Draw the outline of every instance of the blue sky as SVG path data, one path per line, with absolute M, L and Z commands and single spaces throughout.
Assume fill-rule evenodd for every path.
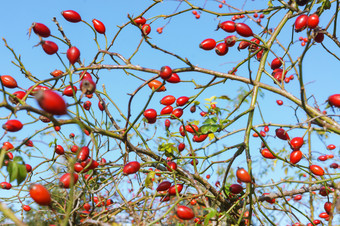
M 9 44 L 21 58 L 27 69 L 35 76 L 40 79 L 50 78 L 49 73 L 56 69 L 62 69 L 62 65 L 56 55 L 49 56 L 45 54 L 40 46 L 32 47 L 40 41 L 34 33 L 28 38 L 27 31 L 33 22 L 43 23 L 51 29 L 52 35 L 61 36 L 51 18 L 56 17 L 73 45 L 77 46 L 81 52 L 81 59 L 86 64 L 90 63 L 97 49 L 93 39 L 93 32 L 83 23 L 69 23 L 60 15 L 61 11 L 71 9 L 76 10 L 89 24 L 94 18 L 103 22 L 106 26 L 107 34 L 109 42 L 117 31 L 117 26 L 121 26 L 128 21 L 127 14 L 135 16 L 141 13 L 152 1 L 142 1 L 138 0 L 126 1 L 67 1 L 49 2 L 35 0 L 31 1 L 4 1 L 0 10 L 0 36 L 6 39 Z M 204 51 L 198 47 L 199 43 L 207 38 L 221 40 L 230 35 L 222 30 L 215 31 L 219 21 L 229 20 L 229 17 L 217 18 L 213 15 L 203 13 L 198 21 L 191 12 L 185 13 L 171 19 L 158 19 L 153 21 L 154 17 L 160 14 L 168 15 L 179 9 L 187 9 L 183 2 L 180 6 L 177 1 L 165 1 L 148 12 L 145 16 L 151 23 L 152 30 L 149 36 L 154 44 L 188 58 L 192 64 L 218 71 L 226 72 L 233 68 L 237 63 L 247 56 L 247 51 L 238 51 L 236 47 L 230 48 L 228 54 L 222 57 L 216 55 L 214 51 Z M 321 109 L 326 108 L 324 102 L 330 94 L 339 93 L 340 79 L 338 75 L 339 62 L 329 55 L 318 43 L 306 56 L 303 71 L 308 97 L 313 94 Z M 102 90 L 104 83 L 109 94 L 122 110 L 126 114 L 129 95 L 143 82 L 131 76 L 126 76 L 123 71 L 113 70 L 99 72 L 98 89 Z M 265 99 L 259 99 L 266 122 L 279 123 L 295 122 L 293 109 L 288 106 L 293 103 L 265 91 Z M 133 59 L 131 63 L 159 70 L 163 65 L 168 65 L 173 68 L 186 67 L 183 63 L 170 56 L 165 55 L 143 43 L 139 51 Z M 134 26 L 129 25 L 120 35 L 111 51 L 120 53 L 127 57 L 133 53 L 138 45 L 141 38 L 139 30 Z M 15 59 L 1 41 L 0 46 L 0 74 L 7 74 L 13 76 L 18 82 L 19 86 L 25 89 L 34 84 L 26 81 L 16 66 L 10 62 Z M 168 84 L 166 93 L 156 93 L 150 104 L 159 112 L 162 107 L 158 102 L 163 96 L 171 94 L 176 97 L 183 96 L 192 96 L 199 92 L 190 81 L 177 84 Z M 203 102 L 206 97 L 225 95 L 235 99 L 240 83 L 229 81 L 223 85 L 219 85 L 204 92 L 198 99 Z M 133 120 L 144 106 L 150 93 L 149 87 L 144 87 L 135 98 L 133 102 Z M 180 73 L 181 80 L 189 81 L 193 79 L 200 84 L 204 84 L 209 81 L 211 77 L 193 72 Z M 287 24 L 279 36 L 280 41 L 285 45 L 291 41 L 294 17 Z M 294 60 L 302 53 L 303 49 L 297 39 L 301 36 L 306 37 L 306 31 L 294 35 L 291 51 Z M 218 8 L 218 3 L 214 1 L 193 1 L 200 5 L 219 12 L 229 12 L 228 7 Z M 297 79 L 286 85 L 287 90 L 298 96 L 300 92 Z M 246 5 L 248 9 L 265 7 L 268 1 L 247 1 Z M 28 124 L 24 129 L 22 134 L 15 134 L 19 140 L 24 138 L 37 127 Z M 320 27 L 325 26 L 335 9 L 331 9 L 323 14 L 320 20 Z M 66 61 L 65 53 L 68 47 L 57 40 L 60 56 Z M 338 55 L 339 49 L 325 37 L 324 44 Z M 315 151 L 325 152 L 325 147 L 319 140 L 315 139 Z M 269 27 L 276 27 L 282 14 L 279 13 L 272 18 Z M 249 24 L 257 34 L 260 30 L 254 22 L 247 20 L 239 21 Z M 242 141 L 243 134 L 224 141 L 226 145 L 237 140 Z M 243 66 L 236 74 L 247 77 L 247 66 Z M 149 79 L 151 75 L 136 71 L 132 73 L 145 79 Z M 198 117 L 199 111 L 194 116 L 187 112 L 182 116 L 187 120 Z M 281 142 L 271 142 L 277 151 L 285 145 Z M 283 52 L 276 43 L 272 50 L 280 56 Z M 290 136 L 301 136 L 304 131 L 294 129 Z M 105 39 L 99 33 L 98 38 L 100 44 L 104 49 Z M 258 63 L 254 60 L 251 60 L 254 77 Z M 28 119 L 24 111 L 17 115 L 24 121 Z M 259 140 L 251 139 L 255 150 L 260 144 Z M 331 136 L 328 142 L 338 145 L 336 137 Z M 278 98 L 284 101 L 284 106 L 277 106 L 275 102 Z M 229 3 L 240 7 L 244 3 L 234 0 Z M 157 34 L 156 29 L 165 25 L 162 34 Z M 257 112 L 254 124 L 262 122 Z M 0 117 L 5 117 L 9 113 L 1 109 Z M 245 123 L 245 119 L 229 130 L 234 129 Z M 244 157 L 238 164 L 245 167 Z M 269 78 L 264 77 L 262 81 L 272 83 Z M 119 117 L 117 112 L 111 105 L 113 114 Z M 108 57 L 105 64 L 113 64 Z M 220 106 L 227 103 L 221 101 L 216 104 Z M 65 131 L 71 131 L 71 127 L 65 126 Z M 96 107 L 98 101 L 94 100 L 92 105 Z M 283 174 L 277 174 L 275 179 L 279 179 Z M 268 59 L 273 60 L 274 56 L 270 55 Z M 259 158 L 259 154 L 254 154 L 255 158 Z M 272 128 L 271 135 L 275 134 Z M 44 126 L 41 122 L 38 126 Z M 65 100 L 72 101 L 66 97 Z M 51 38 L 46 39 L 56 41 Z M 32 104 L 36 106 L 33 100 Z

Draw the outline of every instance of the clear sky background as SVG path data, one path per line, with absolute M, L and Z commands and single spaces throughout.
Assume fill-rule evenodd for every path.
M 31 39 L 27 36 L 28 29 L 33 22 L 45 23 L 51 30 L 52 34 L 61 37 L 51 18 L 56 17 L 73 45 L 77 46 L 81 52 L 81 59 L 86 65 L 90 63 L 97 49 L 93 39 L 93 31 L 83 23 L 69 23 L 61 15 L 61 11 L 70 9 L 75 10 L 91 25 L 94 18 L 103 22 L 106 27 L 109 43 L 118 30 L 117 26 L 125 24 L 128 20 L 127 15 L 135 16 L 140 14 L 152 1 L 148 0 L 110 1 L 79 1 L 44 1 L 32 0 L 30 1 L 3 1 L 0 10 L 0 36 L 6 39 L 8 43 L 21 58 L 27 70 L 40 79 L 50 78 L 49 73 L 56 69 L 64 69 L 56 54 L 51 56 L 44 53 L 40 46 L 34 47 L 39 41 L 38 37 L 32 32 Z M 176 1 L 164 1 L 144 15 L 148 22 L 153 21 L 151 25 L 150 41 L 159 46 L 190 60 L 192 64 L 202 67 L 223 72 L 229 71 L 248 54 L 247 50 L 239 52 L 236 47 L 230 48 L 228 54 L 224 56 L 217 56 L 214 51 L 204 51 L 198 47 L 199 43 L 207 38 L 221 40 L 230 35 L 222 30 L 215 31 L 219 21 L 230 20 L 229 17 L 220 18 L 206 13 L 201 13 L 201 17 L 198 21 L 190 11 L 170 19 L 161 19 L 153 20 L 155 16 L 162 14 L 167 15 L 188 8 L 184 3 L 180 4 Z M 304 60 L 305 64 L 303 72 L 308 97 L 313 95 L 322 111 L 326 106 L 325 101 L 331 94 L 340 92 L 339 62 L 322 48 L 319 43 L 307 53 Z M 106 86 L 108 93 L 125 114 L 127 111 L 128 93 L 132 93 L 143 82 L 131 76 L 126 76 L 124 72 L 119 70 L 112 70 L 99 72 L 98 89 L 102 90 L 102 83 Z M 292 103 L 275 95 L 264 91 L 265 96 L 262 100 L 261 109 L 267 123 L 296 123 L 294 116 L 294 110 L 290 107 Z M 212 77 L 196 73 L 179 73 L 182 80 L 189 81 L 178 84 L 168 84 L 166 93 L 157 93 L 149 104 L 159 112 L 162 107 L 158 102 L 164 95 L 185 96 L 192 96 L 199 92 L 190 81 L 194 79 L 198 84 L 206 84 Z M 160 69 L 164 64 L 175 68 L 187 66 L 174 58 L 152 49 L 143 42 L 139 51 L 133 59 L 131 63 L 154 69 Z M 137 27 L 129 25 L 120 35 L 111 51 L 120 53 L 128 58 L 135 50 L 141 38 L 140 32 Z M 0 45 L 0 75 L 9 74 L 17 80 L 20 87 L 26 89 L 34 84 L 27 81 L 16 66 L 11 63 L 14 57 L 1 40 Z M 294 59 L 300 55 L 304 48 L 297 39 L 301 36 L 306 37 L 306 31 L 294 35 L 292 39 L 292 29 L 295 19 L 293 18 L 287 24 L 279 36 L 279 40 L 285 45 L 292 40 L 295 44 L 291 46 L 291 53 Z M 239 87 L 248 88 L 236 82 L 229 81 L 222 85 L 207 90 L 197 99 L 204 103 L 204 99 L 213 96 L 226 95 L 234 99 L 238 94 Z M 145 86 L 133 100 L 133 120 L 144 106 L 151 90 Z M 229 12 L 228 7 L 218 8 L 218 1 L 199 1 L 196 5 L 220 12 Z M 260 9 L 266 7 L 267 1 L 246 1 L 246 9 Z M 26 125 L 22 134 L 15 134 L 20 140 L 44 124 Z M 288 90 L 298 97 L 300 92 L 297 78 L 285 86 Z M 335 10 L 331 9 L 321 16 L 319 26 L 324 27 Z M 316 139 L 313 143 L 315 152 L 326 153 L 325 145 L 321 141 Z M 66 61 L 67 46 L 51 38 L 46 38 L 59 44 L 59 54 Z M 339 56 L 339 49 L 326 36 L 324 45 Z M 225 145 L 242 142 L 243 133 L 224 141 Z M 283 14 L 279 13 L 272 18 L 269 27 L 274 28 L 279 22 Z M 259 33 L 260 29 L 253 21 L 246 19 L 238 21 L 247 23 L 252 27 L 255 33 Z M 247 67 L 245 65 L 238 70 L 237 75 L 248 77 Z M 273 140 L 271 144 L 278 150 L 283 148 L 286 143 Z M 183 117 L 187 120 L 198 117 L 199 111 L 193 115 L 186 111 Z M 231 0 L 227 2 L 237 7 L 241 8 L 244 1 Z M 283 51 L 275 44 L 272 49 L 277 55 L 282 55 Z M 295 130 L 290 133 L 291 137 L 303 135 L 304 131 Z M 252 145 L 255 152 L 260 144 L 259 140 L 252 139 Z M 149 79 L 151 75 L 138 72 L 133 72 L 144 79 Z M 327 143 L 338 145 L 338 139 L 331 136 Z M 24 123 L 27 118 L 25 111 L 17 114 Z M 102 48 L 104 48 L 105 40 L 99 33 L 98 39 Z M 258 63 L 252 58 L 253 77 Z M 246 123 L 246 118 L 229 130 L 230 131 Z M 284 106 L 279 106 L 274 102 L 278 99 L 284 100 Z M 156 29 L 165 25 L 163 33 L 158 35 Z M 0 117 L 8 116 L 8 111 L 1 109 Z M 235 164 L 246 167 L 244 158 Z M 254 124 L 262 122 L 257 112 Z M 118 112 L 110 105 L 113 115 L 118 117 Z M 272 177 L 277 180 L 283 175 L 279 173 Z M 216 104 L 222 108 L 226 102 L 221 101 Z M 264 77 L 262 81 L 272 83 L 269 78 Z M 105 64 L 114 64 L 108 57 Z M 71 131 L 71 127 L 65 126 L 65 131 Z M 258 153 L 254 153 L 255 159 L 261 157 Z M 96 107 L 97 101 L 93 99 L 93 106 Z M 270 55 L 268 60 L 273 60 L 274 56 Z M 269 134 L 274 135 L 274 127 Z M 303 121 L 306 116 L 300 115 Z M 268 21 L 264 18 L 263 25 Z M 0 134 L 4 133 L 0 127 Z M 164 125 L 162 120 L 159 125 Z M 66 97 L 66 101 L 72 101 Z M 36 106 L 32 99 L 31 103 Z M 8 139 L 4 138 L 1 143 Z M 266 69 L 270 70 L 268 64 Z

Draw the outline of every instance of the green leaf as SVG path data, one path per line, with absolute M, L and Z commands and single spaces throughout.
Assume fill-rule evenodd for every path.
M 200 127 L 200 131 L 202 134 L 206 134 L 212 132 L 210 133 L 215 133 L 220 127 L 219 125 L 215 124 L 213 125 L 204 125 Z
M 224 95 L 221 96 L 217 98 L 220 99 L 232 100 L 228 97 L 229 96 Z
M 272 2 L 272 0 L 269 0 L 268 3 L 268 7 L 273 7 L 274 6 Z
M 13 158 L 13 162 L 18 162 L 16 163 L 20 162 L 23 162 L 23 160 L 21 156 L 17 156 Z
M 10 181 L 10 182 L 14 181 L 17 177 L 18 173 L 18 166 L 17 162 L 13 161 L 9 162 L 7 169 L 8 173 L 9 173 Z
M 155 177 L 155 173 L 156 175 L 155 171 L 150 171 L 147 176 L 145 180 L 145 186 L 151 189 L 153 185 L 153 180 Z
M 24 165 L 18 165 L 18 170 L 17 179 L 16 177 L 18 185 L 22 183 L 26 178 L 27 174 L 26 166 Z
M 205 208 L 206 211 L 209 211 L 209 213 L 205 216 L 204 225 L 209 225 L 209 220 L 217 214 L 217 210 L 216 210 L 213 208 Z
M 209 118 L 204 121 L 203 124 L 207 124 L 210 125 L 218 123 L 217 122 L 217 117 L 212 117 L 214 118 Z
M 212 97 L 205 99 L 203 99 L 207 101 L 210 102 L 216 99 L 216 96 L 212 96 Z

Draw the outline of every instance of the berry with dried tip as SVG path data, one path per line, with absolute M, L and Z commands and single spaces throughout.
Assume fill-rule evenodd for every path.
M 34 33 L 40 36 L 45 38 L 49 37 L 51 33 L 49 28 L 45 25 L 41 23 L 38 23 L 34 22 L 31 27 L 32 28 L 33 28 Z
M 214 49 L 216 45 L 216 41 L 214 39 L 208 38 L 210 39 L 206 39 L 201 42 L 199 46 L 201 48 L 204 50 L 210 50 Z
M 22 129 L 23 128 L 23 124 L 18 120 L 14 119 L 13 120 L 9 120 L 4 124 L 3 124 L 2 128 L 7 131 L 10 132 L 16 132 Z

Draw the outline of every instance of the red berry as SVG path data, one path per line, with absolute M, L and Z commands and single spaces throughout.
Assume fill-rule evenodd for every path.
M 318 26 L 319 22 L 319 16 L 317 14 L 313 14 L 309 16 L 307 22 L 307 26 L 312 29 L 316 28 Z
M 170 83 L 179 83 L 181 80 L 177 74 L 176 73 L 172 73 L 170 77 L 170 79 L 169 77 L 166 81 Z
M 104 108 L 105 104 L 104 101 L 99 101 L 98 104 L 98 109 L 99 107 L 100 111 L 104 111 L 106 109 Z
M 290 162 L 293 164 L 295 164 L 299 162 L 302 158 L 302 152 L 300 150 L 296 150 L 296 151 L 291 152 L 290 157 Z
M 49 37 L 51 33 L 49 28 L 45 25 L 41 23 L 38 23 L 34 22 L 31 27 L 33 28 L 34 33 L 42 37 L 46 37 L 45 38 Z
M 320 166 L 316 165 L 312 165 L 309 167 L 312 173 L 318 176 L 322 176 L 324 175 L 324 171 Z
M 133 161 L 128 163 L 124 166 L 123 171 L 123 173 L 126 175 L 133 174 L 139 171 L 140 167 L 140 163 L 136 161 Z
M 167 130 L 169 128 L 171 124 L 170 120 L 166 119 L 165 122 L 165 126 Z
M 328 150 L 333 150 L 337 147 L 333 144 L 329 144 L 327 147 Z
M 89 211 L 91 209 L 91 205 L 89 203 L 85 203 L 83 206 L 83 208 L 87 211 Z
M 340 108 L 340 94 L 335 94 L 330 96 L 329 95 L 328 101 L 331 106 L 334 106 Z
M 199 47 L 203 49 L 204 50 L 210 50 L 214 49 L 216 45 L 216 41 L 213 39 L 209 39 L 211 38 L 207 39 L 206 39 L 200 43 Z
M 264 149 L 263 150 L 262 148 L 261 153 L 264 158 L 272 159 L 276 159 L 276 157 L 266 148 Z
M 177 98 L 176 105 L 179 106 L 184 106 L 189 100 L 189 98 L 185 96 L 184 96 Z
M 0 186 L 2 189 L 10 190 L 12 187 L 12 185 L 10 183 L 6 182 L 2 182 L 1 181 Z
M 167 162 L 167 166 L 168 164 L 167 169 L 170 171 L 176 171 L 177 169 L 177 164 L 175 162 L 169 161 L 171 162 Z
M 330 216 L 325 212 L 323 212 L 319 214 L 319 217 L 322 218 L 327 218 Z
M 326 202 L 324 205 L 324 207 L 325 211 L 329 214 L 331 212 L 332 204 L 331 202 Z
M 193 124 L 190 124 L 185 126 L 185 130 L 189 132 L 189 133 L 196 134 L 199 130 L 198 126 Z
M 144 25 L 146 23 L 146 19 L 143 17 L 139 17 L 135 19 L 134 22 L 138 25 Z
M 219 43 L 215 48 L 216 55 L 217 54 L 220 56 L 226 55 L 228 52 L 228 46 L 224 43 Z
M 258 18 L 258 14 L 256 13 L 254 13 L 253 17 L 256 18 Z
M 74 153 L 78 152 L 79 147 L 77 145 L 73 145 L 70 150 L 72 150 L 70 151 Z
M 177 186 L 173 185 L 168 189 L 168 194 L 171 195 L 176 195 L 176 187 L 179 194 L 181 192 L 183 188 L 183 184 L 177 184 L 175 185 Z
M 221 28 L 225 31 L 231 33 L 236 31 L 235 22 L 231 21 L 225 21 L 219 24 L 219 28 Z
M 28 164 L 25 164 L 26 170 L 28 173 L 32 171 L 32 166 Z
M 61 145 L 57 145 L 55 148 L 55 152 L 60 155 L 63 155 L 64 153 L 64 149 Z M 77 148 L 78 150 L 78 147 Z
M 243 49 L 245 49 L 251 45 L 252 44 L 248 41 L 242 41 L 238 44 L 240 45 L 237 47 L 238 50 Z
M 14 120 L 9 120 L 1 127 L 5 130 L 10 132 L 14 132 L 18 131 L 22 129 L 23 125 L 19 120 L 13 119 Z
M 55 54 L 58 50 L 58 45 L 55 43 L 51 41 L 42 41 L 41 43 L 42 47 L 46 54 L 47 53 L 48 55 L 52 55 Z
M 246 183 L 250 183 L 251 182 L 251 178 L 248 172 L 243 168 L 238 168 L 236 173 L 237 179 L 241 181 Z
M 172 105 L 176 100 L 176 98 L 175 97 L 171 95 L 166 95 L 168 96 L 163 97 L 160 102 L 162 105 L 167 105 L 165 106 Z
M 304 14 L 301 15 L 296 18 L 295 25 L 295 31 L 298 32 L 302 31 L 303 30 L 307 27 L 308 16 Z
M 332 163 L 330 166 L 330 168 L 336 169 L 340 166 L 336 163 Z
M 282 104 L 283 106 L 283 102 L 284 101 L 280 100 L 275 101 L 277 102 L 277 104 L 281 106 Z
M 163 83 L 157 80 L 153 80 L 149 82 L 148 85 L 151 89 L 155 90 L 158 89 L 157 92 L 167 91 L 166 90 L 166 89 L 164 85 L 162 84 Z
M 271 69 L 273 70 L 281 67 L 282 65 L 282 58 L 275 58 L 271 63 Z
M 185 144 L 184 143 L 180 143 L 178 146 L 178 151 L 181 152 L 185 149 Z
M 81 16 L 75 11 L 71 10 L 67 10 L 65 11 L 64 11 L 61 13 L 64 18 L 68 21 L 74 23 L 80 22 L 81 20 Z
M 231 185 L 230 185 L 229 189 L 232 194 L 238 194 L 242 192 L 243 188 L 241 185 L 237 184 L 233 184 Z
M 68 49 L 66 54 L 69 61 L 72 65 L 76 63 L 78 60 L 80 56 L 80 52 L 78 48 L 74 46 L 73 46 Z
M 250 27 L 247 25 L 243 23 L 236 23 L 236 32 L 240 35 L 244 37 L 249 37 L 253 35 L 253 33 Z
M 64 174 L 61 178 L 60 176 L 59 182 L 59 186 L 63 188 L 70 188 L 71 184 L 72 175 L 69 173 Z M 73 180 L 73 185 L 77 183 L 78 179 L 78 174 L 74 173 Z
M 172 74 L 172 69 L 168 66 L 163 66 L 161 69 L 159 74 L 162 79 L 166 80 L 170 78 Z
M 320 161 L 326 161 L 328 159 L 327 156 L 328 155 L 321 155 L 323 156 L 319 156 L 318 159 Z
M 166 106 L 161 110 L 160 115 L 164 115 L 171 114 L 173 110 L 173 107 L 169 105 L 170 106 Z
M 298 201 L 302 199 L 302 195 L 298 195 L 294 196 L 294 201 Z
M 177 213 L 176 211 L 178 218 L 179 218 L 183 220 L 189 220 L 194 218 L 195 216 L 194 212 L 189 207 L 183 206 L 182 205 L 177 207 Z
M 142 29 L 142 31 L 144 35 L 148 35 L 151 31 L 151 26 L 148 24 L 144 24 L 141 29 Z
M 89 155 L 89 148 L 87 146 L 83 146 L 80 150 L 77 156 L 77 161 L 79 162 L 86 161 L 88 159 Z
M 31 207 L 28 205 L 24 205 L 23 207 L 23 211 L 24 210 L 27 212 L 31 210 Z
M 92 104 L 90 101 L 85 101 L 83 105 L 84 109 L 88 111 L 90 108 Z
M 179 108 L 177 108 L 173 110 L 170 117 L 172 118 L 170 119 L 180 118 L 183 114 L 183 109 Z
M 291 148 L 295 151 L 300 149 L 304 143 L 304 142 L 302 137 L 296 137 L 292 139 L 291 138 L 290 144 Z
M 17 104 L 19 103 L 19 98 L 20 100 L 24 100 L 23 99 L 26 94 L 26 92 L 22 91 L 17 91 L 12 94 L 14 97 L 12 97 L 10 95 L 9 100 L 12 102 L 10 103 Z
M 92 22 L 94 27 L 97 32 L 101 34 L 105 34 L 106 29 L 104 24 L 100 21 L 96 19 L 93 19 Z
M 160 34 L 163 32 L 163 27 L 159 27 L 155 30 Z
M 153 109 L 149 109 L 145 110 L 143 114 L 146 119 L 148 120 L 152 120 L 156 119 L 157 116 L 157 112 Z
M 77 91 L 77 87 L 75 86 L 74 85 L 72 90 L 72 86 L 70 85 L 66 87 L 63 92 L 63 95 L 70 96 L 70 97 L 73 96 L 73 91 L 74 89 L 75 94 Z
M 15 79 L 12 76 L 8 75 L 2 75 L 1 77 L 0 75 L 1 81 L 4 87 L 9 88 L 15 88 L 17 87 L 17 83 Z
M 289 138 L 288 134 L 284 129 L 280 128 L 277 128 L 275 132 L 277 137 L 283 140 L 289 140 Z
M 208 136 L 208 134 L 203 134 L 201 135 L 194 135 L 192 140 L 195 142 L 203 142 Z
M 265 126 L 264 129 L 265 132 L 269 132 L 269 127 L 267 126 Z
M 56 70 L 58 69 L 55 70 L 49 74 L 52 75 L 53 77 L 57 77 L 63 74 L 64 72 L 60 70 Z
M 35 96 L 35 97 L 37 100 L 40 107 L 45 111 L 52 114 L 57 115 L 63 115 L 67 113 L 67 106 L 63 98 L 58 94 L 54 91 L 50 90 L 44 90 L 46 91 L 40 90 L 39 90 Z
M 46 206 L 50 205 L 52 200 L 51 201 L 51 196 L 49 192 L 43 185 L 39 184 L 32 184 L 29 189 L 29 193 L 31 197 L 37 204 L 41 205 Z

